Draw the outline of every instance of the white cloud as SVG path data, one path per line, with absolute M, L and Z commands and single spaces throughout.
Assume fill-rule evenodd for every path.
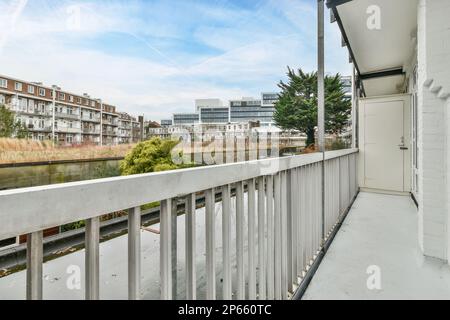
M 308 71 L 315 70 L 315 38 L 307 34 L 312 32 L 310 5 L 297 6 L 300 1 L 267 2 L 254 12 L 237 9 L 233 6 L 215 7 L 197 3 L 192 9 L 199 19 L 213 20 L 218 22 L 201 24 L 192 30 L 185 30 L 192 22 L 186 12 L 186 4 L 182 1 L 171 7 L 158 0 L 143 8 L 140 1 L 105 0 L 100 2 L 88 1 L 30 1 L 15 21 L 6 20 L 11 9 L 10 2 L 0 2 L 0 27 L 14 28 L 14 32 L 8 36 L 0 31 L 0 39 L 6 39 L 0 54 L 0 73 L 27 80 L 41 81 L 49 85 L 57 84 L 67 90 L 79 93 L 86 92 L 118 106 L 120 110 L 136 115 L 145 114 L 147 118 L 155 120 L 169 117 L 173 112 L 192 111 L 194 100 L 198 98 L 216 97 L 225 100 L 243 96 L 258 95 L 260 91 L 275 90 L 278 82 L 285 74 L 287 65 L 303 68 Z M 114 48 L 85 45 L 85 39 L 98 39 L 111 32 L 138 38 L 142 46 L 142 50 L 152 56 L 117 53 Z M 192 53 L 172 51 L 150 39 L 156 36 L 162 39 L 178 39 L 182 41 L 197 41 L 222 52 L 210 56 L 197 52 Z M 69 29 L 67 23 L 74 11 L 67 11 L 68 6 L 81 5 L 81 29 L 75 30 Z M 335 70 L 345 70 L 347 61 L 345 54 L 335 52 L 329 57 Z M 327 30 L 327 42 L 334 46 L 340 46 L 339 32 Z M 304 24 L 297 20 L 291 10 L 297 10 L 304 19 Z M 274 9 L 283 19 L 270 19 Z M 287 28 L 283 16 L 291 24 L 292 28 Z M 147 19 L 142 19 L 143 12 Z

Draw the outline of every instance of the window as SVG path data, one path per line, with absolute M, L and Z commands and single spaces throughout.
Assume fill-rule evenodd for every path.
M 1 79 L 0 77 L 0 87 L 5 88 L 7 88 L 8 82 L 6 79 Z
M 95 107 L 96 104 L 95 101 L 91 101 L 91 106 L 94 107 Z
M 70 144 L 73 142 L 73 136 L 71 135 L 67 135 L 66 138 L 66 142 Z
M 80 104 L 82 103 L 82 99 L 78 97 L 77 98 L 77 103 Z
M 46 94 L 46 90 L 43 88 L 39 88 L 39 95 L 41 96 L 45 96 Z
M 28 93 L 30 94 L 34 94 L 35 92 L 35 87 L 30 85 L 28 85 Z
M 18 91 L 22 91 L 22 83 L 19 82 L 15 82 L 15 90 Z
M 61 100 L 65 100 L 65 94 L 63 93 L 59 93 L 59 99 Z
M 70 95 L 69 97 L 69 101 L 73 103 L 74 101 L 74 97 Z

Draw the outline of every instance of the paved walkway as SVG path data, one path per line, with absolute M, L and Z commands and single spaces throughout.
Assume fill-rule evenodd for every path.
M 418 245 L 418 221 L 417 210 L 410 198 L 405 196 L 395 196 L 367 193 L 360 193 L 344 224 L 338 233 L 305 294 L 303 299 L 450 299 L 450 266 L 441 261 L 423 256 Z M 366 272 L 370 266 L 375 266 L 369 271 L 377 273 L 379 269 L 381 289 L 369 290 L 367 285 L 368 279 L 372 287 L 377 285 L 376 279 Z

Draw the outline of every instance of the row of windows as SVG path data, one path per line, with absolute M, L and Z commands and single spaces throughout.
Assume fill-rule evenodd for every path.
M 85 99 L 80 97 L 76 97 L 76 98 L 72 95 L 68 95 L 68 101 L 72 103 L 77 102 L 75 103 L 81 104 L 92 107 L 96 107 L 96 101 L 94 100 Z M 33 85 L 27 85 L 27 94 L 35 94 L 36 87 Z M 0 78 L 0 87 L 7 89 L 8 87 L 8 80 L 6 79 Z M 16 81 L 14 85 L 16 91 L 23 91 L 23 83 Z M 44 88 L 38 87 L 38 95 L 44 97 L 46 96 L 46 89 Z M 60 91 L 58 96 L 59 100 L 66 101 L 66 94 Z M 53 90 L 50 90 L 51 97 L 53 97 Z M 107 109 L 109 108 L 104 108 Z
M 234 107 L 231 109 L 231 113 L 236 112 L 257 112 L 268 113 L 272 113 L 276 110 L 273 108 L 251 107 L 244 107 L 246 108 L 238 107 Z
M 261 106 L 261 102 L 260 100 L 257 100 L 253 101 L 230 101 L 230 105 L 231 107 L 238 106 Z

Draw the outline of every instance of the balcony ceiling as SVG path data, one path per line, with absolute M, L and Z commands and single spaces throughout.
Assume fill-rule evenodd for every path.
M 354 0 L 350 1 L 340 0 L 329 0 L 327 5 L 332 6 L 336 5 L 335 9 L 343 36 L 347 38 L 347 44 L 361 75 L 371 74 L 396 69 L 399 73 L 381 78 L 373 77 L 363 80 L 363 84 L 367 96 L 401 93 L 404 76 L 400 73 L 409 63 L 414 54 L 417 25 L 417 0 Z M 367 9 L 374 5 L 380 8 L 381 29 L 369 29 L 367 21 L 373 14 Z

